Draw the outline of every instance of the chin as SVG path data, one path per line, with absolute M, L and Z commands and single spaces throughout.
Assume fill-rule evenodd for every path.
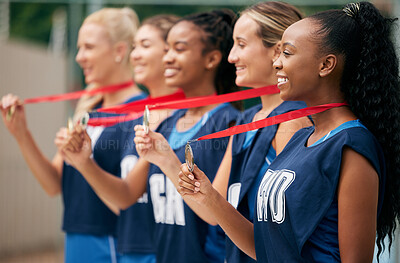
M 141 84 L 143 84 L 146 80 L 146 78 L 142 77 L 135 76 L 134 79 L 135 82 Z

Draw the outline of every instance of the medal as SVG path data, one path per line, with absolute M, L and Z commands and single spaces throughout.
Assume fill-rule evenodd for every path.
M 67 126 L 68 130 L 70 133 L 73 132 L 74 127 L 72 119 L 69 117 L 68 119 Z
M 194 168 L 194 157 L 192 149 L 188 141 L 185 147 L 185 158 L 186 164 L 188 168 L 189 172 L 193 172 Z
M 6 115 L 6 120 L 9 121 L 10 121 L 14 113 L 16 108 L 15 106 L 11 106 Z
M 149 132 L 149 110 L 147 105 L 146 104 L 145 109 L 143 115 L 143 124 L 145 133 L 148 134 Z
M 86 129 L 87 126 L 89 121 L 90 117 L 87 111 L 81 118 L 80 117 L 79 124 L 83 127 L 81 128 Z

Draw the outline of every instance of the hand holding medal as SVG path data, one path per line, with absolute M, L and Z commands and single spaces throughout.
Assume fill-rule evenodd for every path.
M 150 129 L 149 126 L 149 113 L 150 115 L 148 107 L 146 104 L 145 109 L 143 115 L 143 125 L 145 133 L 148 134 Z
M 193 172 L 194 168 L 194 157 L 192 149 L 190 145 L 190 141 L 188 141 L 185 147 L 185 160 L 187 167 L 188 168 L 189 172 Z

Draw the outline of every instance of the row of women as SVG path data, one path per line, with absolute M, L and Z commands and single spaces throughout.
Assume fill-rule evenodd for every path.
M 224 103 L 173 111 L 165 109 L 150 111 L 150 133 L 144 130 L 142 117 L 109 127 L 61 128 L 54 139 L 59 151 L 52 161 L 46 159 L 37 146 L 26 124 L 24 107 L 16 96 L 10 94 L 2 98 L 2 114 L 4 123 L 15 138 L 31 171 L 49 195 L 62 193 L 64 206 L 63 227 L 65 234 L 65 262 L 255 262 L 369 262 L 373 260 L 375 241 L 379 255 L 389 249 L 400 213 L 400 116 L 399 63 L 390 34 L 394 19 L 385 18 L 370 2 L 348 4 L 341 10 L 329 10 L 304 18 L 297 8 L 282 2 L 260 2 L 242 11 L 239 18 L 229 9 L 192 14 L 179 19 L 169 15 L 161 15 L 146 19 L 138 29 L 138 18 L 130 8 L 105 8 L 88 16 L 79 30 L 77 62 L 82 68 L 89 89 L 124 83 L 131 80 L 133 67 L 135 82 L 146 86 L 150 99 L 171 94 L 179 88 L 188 98 L 233 92 L 239 86 L 257 88 L 277 84 L 280 93 L 260 96 L 262 103 L 240 113 L 236 105 Z M 186 141 L 240 124 L 248 123 L 306 107 L 330 103 L 345 103 L 323 112 L 228 137 L 199 141 L 192 144 L 196 164 L 191 172 L 183 162 Z M 133 83 L 129 88 L 88 98 L 82 98 L 77 107 L 76 119 L 84 112 L 143 99 L 147 96 Z M 5 117 L 11 106 L 16 108 L 11 118 Z M 104 113 L 92 112 L 91 116 L 102 117 Z

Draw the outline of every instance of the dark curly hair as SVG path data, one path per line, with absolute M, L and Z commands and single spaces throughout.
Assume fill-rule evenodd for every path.
M 238 88 L 235 83 L 236 73 L 235 66 L 229 63 L 228 60 L 229 53 L 233 45 L 233 27 L 236 21 L 237 17 L 235 13 L 228 9 L 222 9 L 220 10 L 216 10 L 209 12 L 204 12 L 192 14 L 184 17 L 177 22 L 183 21 L 187 21 L 192 23 L 205 33 L 202 38 L 202 40 L 205 46 L 203 53 L 205 54 L 213 50 L 219 50 L 222 54 L 222 59 L 217 71 L 214 83 L 218 94 L 222 94 L 232 92 L 238 90 Z
M 321 52 L 343 55 L 345 61 L 341 84 L 341 89 L 352 111 L 375 136 L 383 148 L 387 169 L 383 207 L 377 221 L 377 242 L 378 250 L 377 259 L 385 246 L 383 241 L 385 236 L 389 236 L 389 252 L 396 226 L 396 218 L 400 220 L 400 100 L 399 61 L 396 55 L 394 44 L 391 40 L 391 27 L 396 19 L 391 19 L 383 17 L 373 4 L 366 2 L 347 4 L 343 10 L 332 10 L 321 12 L 309 17 L 319 25 L 315 38 Z

